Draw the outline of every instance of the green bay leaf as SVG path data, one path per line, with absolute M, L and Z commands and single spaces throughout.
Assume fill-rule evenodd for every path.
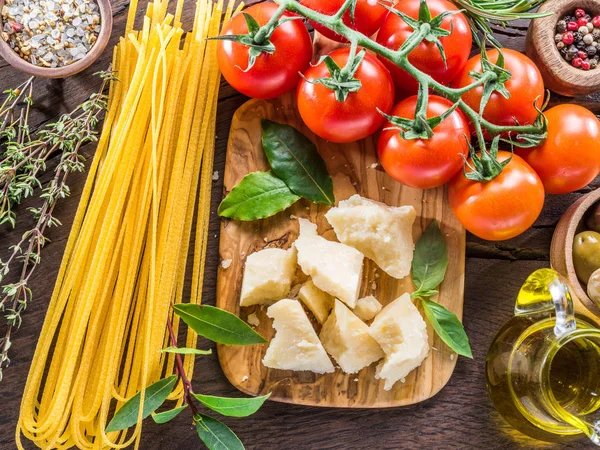
M 172 391 L 177 379 L 175 375 L 162 379 L 145 388 L 145 397 L 143 407 L 142 418 L 145 419 L 162 405 Z M 141 393 L 137 393 L 121 406 L 112 419 L 106 428 L 106 432 L 111 432 L 125 429 L 136 424 L 138 419 L 140 404 Z
M 429 291 L 434 291 L 444 279 L 448 263 L 448 252 L 446 243 L 438 224 L 435 219 L 424 232 L 416 243 L 412 265 L 412 275 L 413 281 L 417 289 L 414 296 L 419 296 L 418 294 Z
M 287 185 L 272 172 L 254 172 L 245 176 L 231 191 L 220 204 L 218 210 L 219 216 L 230 218 L 243 221 L 248 221 L 266 218 L 286 209 L 301 198 L 294 194 Z
M 197 414 L 195 417 L 197 433 L 206 446 L 210 450 L 244 450 L 244 446 L 240 440 L 231 429 L 221 422 L 209 416 L 202 414 Z
M 462 324 L 456 315 L 438 303 L 427 299 L 420 299 L 426 316 L 436 332 L 446 344 L 460 355 L 467 357 L 472 358 L 472 352 L 467 335 Z
M 183 410 L 187 408 L 187 403 L 179 407 L 159 413 L 153 413 L 152 418 L 156 424 L 161 424 L 166 423 L 172 420 L 180 414 Z
M 220 397 L 200 394 L 195 394 L 194 397 L 204 405 L 216 412 L 225 416 L 234 417 L 246 417 L 253 414 L 258 411 L 265 401 L 269 398 L 270 394 L 261 397 L 235 398 Z
M 333 206 L 335 202 L 332 179 L 327 170 L 326 164 L 319 154 L 314 143 L 293 127 L 262 119 L 262 140 L 263 148 L 274 173 L 296 194 L 313 202 Z
M 266 343 L 266 340 L 245 322 L 233 314 L 218 308 L 207 305 L 183 304 L 175 304 L 174 309 L 176 314 L 190 327 L 198 334 L 206 338 L 218 343 L 230 345 L 248 345 Z
M 211 349 L 205 350 L 190 348 L 167 347 L 167 348 L 162 349 L 161 352 L 165 353 L 182 354 L 187 355 L 185 354 L 204 355 L 208 355 L 212 354 L 212 350 Z

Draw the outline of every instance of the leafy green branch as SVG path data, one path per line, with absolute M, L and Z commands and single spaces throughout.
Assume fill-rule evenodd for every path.
M 171 320 L 168 320 L 167 325 L 171 346 L 162 351 L 175 354 L 175 373 L 152 384 L 144 390 L 144 401 L 142 405 L 140 392 L 133 396 L 119 408 L 106 428 L 106 432 L 123 430 L 136 425 L 141 407 L 144 420 L 150 416 L 158 424 L 166 423 L 177 417 L 180 413 L 189 408 L 198 435 L 209 450 L 244 450 L 243 444 L 233 431 L 219 420 L 200 412 L 199 405 L 226 417 L 246 417 L 256 413 L 271 394 L 258 397 L 242 398 L 229 398 L 195 393 L 191 381 L 185 371 L 181 356 L 183 354 L 208 355 L 211 351 L 186 348 L 179 348 Z M 201 306 L 190 304 L 178 304 L 173 306 L 174 312 L 196 333 L 214 342 L 230 345 L 250 345 L 267 343 L 267 341 L 237 316 L 221 309 L 207 305 Z M 156 412 L 165 402 L 177 384 L 180 379 L 184 390 L 182 405 L 160 412 Z
M 27 124 L 29 107 L 32 103 L 31 96 L 31 79 L 27 85 L 28 93 L 24 100 L 27 105 L 21 113 L 17 122 L 11 121 L 10 106 L 0 106 L 1 136 L 8 139 L 0 166 L 0 223 L 9 222 L 14 226 L 16 216 L 11 208 L 25 197 L 33 194 L 34 187 L 43 188 L 37 174 L 45 169 L 47 159 L 57 151 L 61 157 L 54 171 L 54 176 L 42 190 L 39 197 L 42 201 L 41 207 L 29 207 L 28 211 L 34 221 L 34 226 L 23 234 L 18 242 L 10 247 L 8 259 L 0 262 L 0 284 L 15 266 L 20 267 L 18 281 L 1 285 L 0 310 L 5 313 L 6 329 L 0 341 L 0 382 L 3 375 L 3 369 L 10 364 L 9 351 L 12 345 L 12 334 L 21 326 L 23 313 L 32 299 L 31 278 L 41 261 L 41 252 L 48 239 L 45 235 L 47 228 L 62 225 L 54 213 L 57 203 L 71 194 L 67 182 L 70 173 L 83 171 L 85 160 L 80 151 L 85 144 L 97 141 L 97 128 L 101 115 L 107 108 L 107 98 L 103 91 L 114 77 L 111 72 L 100 72 L 100 76 L 103 80 L 100 90 L 69 114 L 62 115 L 58 121 L 47 126 L 39 132 L 36 140 L 31 141 Z M 23 85 L 15 90 L 8 91 L 8 97 L 13 99 L 12 106 L 20 97 Z
M 412 278 L 417 290 L 410 296 L 420 302 L 426 317 L 436 332 L 447 345 L 459 354 L 467 357 L 472 358 L 472 353 L 467 335 L 462 324 L 456 315 L 440 304 L 430 299 L 439 293 L 438 287 L 444 280 L 448 264 L 448 256 L 447 245 L 436 220 L 434 220 L 417 241 L 412 264 Z

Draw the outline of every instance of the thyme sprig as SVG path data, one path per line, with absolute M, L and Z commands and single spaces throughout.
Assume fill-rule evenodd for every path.
M 102 114 L 107 108 L 107 97 L 104 93 L 108 83 L 116 78 L 109 72 L 98 73 L 103 80 L 100 90 L 70 113 L 62 115 L 57 122 L 48 125 L 38 133 L 36 140 L 30 140 L 26 118 L 32 101 L 27 99 L 25 113 L 19 116 L 25 119 L 15 129 L 14 122 L 9 122 L 5 130 L 13 129 L 17 133 L 13 139 L 8 140 L 4 148 L 4 158 L 0 164 L 0 173 L 7 175 L 0 180 L 4 195 L 2 206 L 8 205 L 8 210 L 2 210 L 3 218 L 14 226 L 16 216 L 11 208 L 25 197 L 32 195 L 36 187 L 42 188 L 39 198 L 43 201 L 40 207 L 31 207 L 27 209 L 35 223 L 33 227 L 25 232 L 17 243 L 9 247 L 10 255 L 5 261 L 0 260 L 0 284 L 14 267 L 20 270 L 18 280 L 14 282 L 3 284 L 0 289 L 0 310 L 5 313 L 6 329 L 0 341 L 0 382 L 3 375 L 3 369 L 10 364 L 9 351 L 12 345 L 11 336 L 22 325 L 22 316 L 32 299 L 31 278 L 41 261 L 41 252 L 48 239 L 45 235 L 48 228 L 62 224 L 54 214 L 57 203 L 71 194 L 67 182 L 70 173 L 83 171 L 85 159 L 80 151 L 85 144 L 97 141 L 97 127 Z M 44 188 L 38 176 L 45 170 L 47 160 L 58 151 L 61 158 L 54 170 L 54 175 Z M 22 130 L 25 140 L 20 140 L 18 128 Z M 29 93 L 26 98 L 31 99 L 31 79 L 29 85 Z M 13 92 L 9 96 L 20 95 Z

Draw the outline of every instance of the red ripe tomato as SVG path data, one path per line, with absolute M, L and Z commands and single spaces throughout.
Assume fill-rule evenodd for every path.
M 376 109 L 388 114 L 393 105 L 394 93 L 394 87 L 392 79 L 386 68 L 375 58 L 366 53 L 364 60 L 359 65 L 354 77 L 361 81 L 361 88 L 355 92 L 350 92 L 345 101 L 341 102 L 336 99 L 335 91 L 320 84 L 308 82 L 321 78 L 329 77 L 329 71 L 323 62 L 308 69 L 304 75 L 308 81 L 301 79 L 297 89 L 297 102 L 300 115 L 307 126 L 317 135 L 329 141 L 339 143 L 346 143 L 356 141 L 370 136 L 380 128 L 385 119 Z M 349 49 L 345 48 L 336 50 L 329 54 L 340 68 L 345 65 L 349 56 Z
M 502 49 L 505 60 L 505 69 L 511 73 L 511 77 L 504 85 L 510 94 L 510 99 L 506 98 L 496 91 L 492 94 L 483 114 L 484 118 L 493 124 L 503 126 L 514 126 L 516 122 L 521 125 L 533 124 L 538 114 L 533 105 L 535 100 L 540 109 L 542 105 L 544 94 L 544 85 L 540 71 L 528 57 L 516 51 L 508 49 Z M 469 60 L 459 76 L 452 82 L 452 86 L 458 88 L 466 86 L 476 81 L 468 74 L 472 72 L 482 72 L 481 56 L 477 55 Z M 462 95 L 463 102 L 478 112 L 484 88 L 480 86 Z M 498 50 L 487 51 L 488 58 L 492 63 L 496 63 L 499 55 Z
M 300 78 L 299 73 L 303 72 L 310 64 L 312 57 L 312 44 L 309 33 L 300 19 L 286 22 L 278 26 L 271 35 L 270 40 L 275 47 L 274 54 L 263 53 L 258 56 L 252 68 L 244 72 L 248 65 L 248 57 L 249 47 L 237 42 L 226 40 L 218 40 L 217 57 L 221 72 L 230 85 L 240 92 L 251 97 L 265 99 L 276 97 L 295 88 Z M 266 2 L 251 6 L 244 11 L 249 14 L 263 27 L 279 8 L 274 2 Z M 224 26 L 221 35 L 239 35 L 248 33 L 248 28 L 243 14 L 237 14 Z
M 469 25 L 465 17 L 461 12 L 447 17 L 443 21 L 441 27 L 452 32 L 449 36 L 440 38 L 447 59 L 445 67 L 440 51 L 435 44 L 425 41 L 421 42 L 409 55 L 408 59 L 416 68 L 430 75 L 438 82 L 447 84 L 460 74 L 469 57 L 472 43 L 472 37 Z M 414 30 L 399 17 L 393 13 L 389 13 L 377 35 L 377 42 L 390 49 L 397 50 L 412 35 Z M 418 84 L 410 74 L 399 68 L 387 59 L 380 57 L 392 75 L 395 82 L 398 95 L 404 97 L 416 94 L 418 90 Z M 394 8 L 415 19 L 419 16 L 420 0 L 400 0 Z M 445 0 L 427 0 L 427 4 L 430 10 L 431 16 L 435 17 L 447 10 L 458 11 L 457 6 Z
M 386 8 L 380 5 L 378 0 L 357 0 L 353 24 L 348 10 L 344 15 L 343 20 L 346 25 L 368 36 L 373 35 L 381 26 L 388 12 Z M 342 6 L 345 0 L 300 0 L 300 3 L 314 10 L 327 15 L 334 15 Z M 340 42 L 348 42 L 345 38 L 317 23 L 310 21 L 315 30 L 330 39 Z
M 589 184 L 600 172 L 600 123 L 594 114 L 581 106 L 564 104 L 552 108 L 546 111 L 545 115 L 548 121 L 548 136 L 545 142 L 535 149 L 516 149 L 517 153 L 527 161 L 539 175 L 544 185 L 546 192 L 552 194 L 560 194 L 572 192 L 582 188 Z
M 535 222 L 542 210 L 544 202 L 544 188 L 540 179 L 533 169 L 521 158 L 516 155 L 512 155 L 512 159 L 499 175 L 490 181 L 486 182 L 475 181 L 467 179 L 463 173 L 459 173 L 449 184 L 448 196 L 451 207 L 456 217 L 467 230 L 480 238 L 492 241 L 510 239 L 524 232 Z M 511 152 L 498 151 L 498 161 L 502 162 L 511 157 Z
M 397 129 L 391 128 L 384 128 L 380 135 L 378 143 L 378 151 L 380 162 L 387 173 L 399 182 L 405 185 L 417 188 L 426 189 L 439 186 L 447 182 L 463 168 L 464 161 L 463 156 L 467 156 L 469 151 L 468 140 L 469 132 L 468 123 L 461 110 L 456 110 L 433 129 L 434 135 L 431 139 L 419 139 L 405 140 Z M 413 96 L 402 101 L 393 108 L 391 115 L 410 119 L 414 119 L 417 100 L 417 96 Z M 430 96 L 427 109 L 427 118 L 439 116 L 452 107 L 452 103 L 447 99 L 436 96 Z

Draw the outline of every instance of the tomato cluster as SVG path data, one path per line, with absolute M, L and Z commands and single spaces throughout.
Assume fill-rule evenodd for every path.
M 600 151 L 596 148 L 600 134 L 600 122 L 592 113 L 577 105 L 562 105 L 546 110 L 547 139 L 537 147 L 517 149 L 515 154 L 505 151 L 493 152 L 500 170 L 494 176 L 477 178 L 479 156 L 470 154 L 470 141 L 476 127 L 469 120 L 480 120 L 471 112 L 468 117 L 445 98 L 429 93 L 426 107 L 419 110 L 419 85 L 413 76 L 386 58 L 344 48 L 334 51 L 314 65 L 310 35 L 302 20 L 283 20 L 269 35 L 269 46 L 260 42 L 253 47 L 231 39 L 218 42 L 218 61 L 224 77 L 234 88 L 251 97 L 269 99 L 295 89 L 299 112 L 306 125 L 317 135 L 332 142 L 345 143 L 363 139 L 378 132 L 378 156 L 385 171 L 400 183 L 424 190 L 448 184 L 449 202 L 459 221 L 472 233 L 484 239 L 497 240 L 512 238 L 529 228 L 541 213 L 545 195 L 570 192 L 583 188 L 600 173 Z M 423 39 L 406 57 L 410 65 L 442 85 L 459 89 L 473 84 L 489 65 L 500 68 L 510 75 L 490 94 L 481 118 L 497 127 L 495 133 L 504 139 L 519 140 L 520 136 L 510 136 L 503 128 L 539 123 L 545 88 L 540 72 L 533 62 L 521 53 L 509 49 L 495 50 L 468 59 L 473 43 L 467 18 L 448 0 L 426 0 L 432 18 L 444 14 L 438 29 L 438 40 Z M 421 0 L 402 0 L 394 6 L 398 13 L 389 12 L 377 0 L 358 0 L 353 19 L 348 12 L 342 17 L 345 24 L 368 36 L 377 32 L 376 42 L 392 50 L 397 50 L 416 32 L 405 17 L 419 20 Z M 277 10 L 277 5 L 266 1 L 244 10 L 261 26 L 267 24 Z M 344 0 L 300 0 L 300 4 L 327 15 L 336 14 Z M 256 33 L 242 15 L 237 15 L 225 27 L 222 34 L 228 37 Z M 465 92 L 460 99 L 477 114 L 485 94 L 482 84 Z M 345 38 L 314 22 L 314 28 L 333 40 L 345 43 Z M 427 122 L 411 134 L 397 124 Z M 357 62 L 351 74 L 343 70 L 351 57 Z M 495 137 L 484 128 L 482 137 L 489 139 Z

